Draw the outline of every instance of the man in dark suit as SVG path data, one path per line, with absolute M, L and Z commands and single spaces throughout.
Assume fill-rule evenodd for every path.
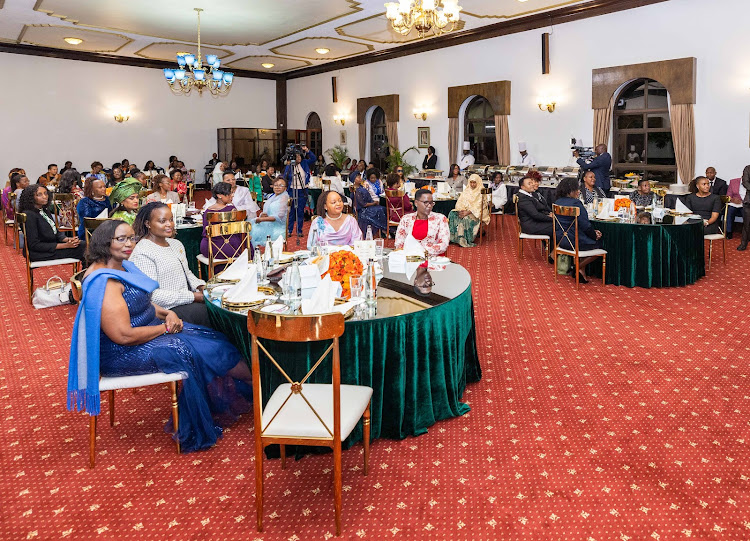
M 364 179 L 366 179 L 365 174 L 366 164 L 364 160 L 360 160 L 357 164 L 356 169 L 350 173 L 349 179 L 353 184 L 355 177 L 359 176 Z
M 728 186 L 726 182 L 722 179 L 717 177 L 716 171 L 714 167 L 708 167 L 706 170 L 706 177 L 709 181 L 712 194 L 721 195 L 727 195 Z
M 595 147 L 596 156 L 591 162 L 586 163 L 584 159 L 580 157 L 578 151 L 574 151 L 573 155 L 577 158 L 577 162 L 581 169 L 593 171 L 596 178 L 596 186 L 608 193 L 611 187 L 609 175 L 612 163 L 611 155 L 607 151 L 607 146 L 604 144 L 600 144 Z

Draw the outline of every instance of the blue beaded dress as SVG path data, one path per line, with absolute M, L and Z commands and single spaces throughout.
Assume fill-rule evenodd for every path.
M 182 390 L 178 399 L 180 419 L 177 437 L 180 441 L 182 450 L 186 452 L 210 448 L 223 433 L 215 417 L 229 413 L 232 419 L 238 414 L 249 410 L 248 402 L 237 397 L 237 391 L 243 391 L 243 395 L 250 397 L 249 386 L 238 381 L 236 390 L 230 377 L 224 377 L 229 370 L 243 360 L 238 350 L 219 332 L 185 322 L 182 333 L 163 335 L 138 346 L 125 346 L 113 343 L 101 330 L 100 335 L 100 372 L 102 376 L 123 376 L 145 374 L 161 371 L 166 373 L 185 372 L 189 375 L 182 383 Z M 150 299 L 150 293 L 123 281 L 124 290 L 123 296 L 129 308 L 131 327 L 159 325 L 163 323 L 155 314 L 155 309 Z

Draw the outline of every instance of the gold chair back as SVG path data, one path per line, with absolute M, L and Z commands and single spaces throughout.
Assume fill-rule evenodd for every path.
M 331 189 L 331 180 L 329 179 L 323 178 L 322 180 L 321 178 L 322 190 L 325 191 L 330 191 Z
M 78 223 L 76 208 L 76 198 L 74 194 L 67 193 L 65 194 L 59 194 L 55 193 L 53 197 L 54 204 L 55 220 L 58 230 L 63 231 L 76 231 Z
M 76 301 L 80 303 L 82 299 L 82 282 L 86 271 L 85 269 L 75 273 L 72 277 L 70 281 L 71 285 L 71 291 L 73 296 Z
M 235 261 L 242 253 L 247 248 L 249 258 L 252 251 L 251 246 L 251 223 L 244 221 L 237 222 L 225 222 L 208 225 L 206 231 L 206 235 L 208 239 L 209 279 L 213 278 L 214 274 L 214 270 L 217 265 L 228 265 Z M 231 245 L 231 241 L 234 235 L 241 235 L 241 241 L 236 248 Z
M 146 198 L 150 195 L 154 193 L 155 190 L 149 189 L 145 189 L 147 190 L 141 190 L 139 193 L 139 207 L 140 207 L 144 206 Z
M 481 243 L 483 235 L 487 237 L 487 232 L 486 227 L 487 227 L 484 223 L 484 216 L 490 214 L 490 208 L 489 208 L 492 190 L 488 188 L 482 187 L 481 190 L 482 198 L 482 202 L 479 220 L 479 243 Z
M 386 189 L 385 193 L 388 217 L 388 226 L 397 226 L 404 215 L 405 211 L 403 197 L 406 193 L 404 191 L 399 189 L 395 190 Z M 393 198 L 398 198 L 398 204 L 394 204 L 391 200 Z M 398 221 L 392 219 L 392 214 L 398 217 Z
M 86 217 L 88 218 L 84 218 L 84 226 L 87 245 L 94 231 L 103 223 L 110 218 L 90 218 Z
M 559 243 L 557 236 L 558 225 L 562 232 L 562 236 L 559 240 L 567 239 L 574 248 L 574 251 L 577 255 L 579 251 L 578 240 L 578 217 L 580 214 L 580 209 L 576 207 L 560 206 L 553 203 L 553 246 L 556 251 Z M 564 228 L 558 217 L 560 216 L 572 217 L 573 219 L 567 227 Z M 573 230 L 574 238 L 571 239 L 571 230 Z
M 234 211 L 218 212 L 208 212 L 208 220 L 209 224 L 213 224 L 229 222 L 237 222 L 245 220 L 247 216 L 247 211 L 243 210 L 232 210 Z

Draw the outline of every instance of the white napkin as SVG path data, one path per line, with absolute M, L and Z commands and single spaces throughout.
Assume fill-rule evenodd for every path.
M 666 214 L 667 209 L 663 208 L 656 208 L 652 209 L 652 215 L 655 220 L 662 220 Z
M 109 214 L 109 210 L 105 208 L 100 214 L 96 216 L 96 219 L 107 219 Z
M 614 207 L 614 198 L 608 198 L 606 199 L 600 199 L 601 206 L 599 211 L 596 218 L 603 219 L 608 219 L 613 211 Z
M 388 263 L 389 271 L 393 273 L 405 273 L 406 257 L 406 253 L 402 250 L 400 251 L 392 251 L 388 256 Z
M 326 275 L 321 281 L 310 299 L 302 299 L 301 310 L 303 315 L 331 313 L 333 310 L 335 293 L 336 289 L 330 277 Z
M 692 210 L 687 207 L 680 199 L 676 199 L 675 211 L 682 213 L 692 213 Z
M 255 264 L 249 264 L 247 267 L 247 272 L 240 282 L 232 287 L 224 294 L 224 298 L 230 302 L 252 302 L 264 298 L 263 294 L 258 292 L 257 281 L 257 273 Z
M 321 274 L 318 266 L 313 264 L 314 265 L 303 265 L 299 267 L 299 270 L 301 278 L 301 288 L 304 289 L 316 288 L 321 282 Z
M 682 225 L 691 217 L 687 216 L 676 216 L 674 221 L 675 225 Z
M 246 275 L 250 266 L 253 266 L 253 275 L 255 275 L 255 266 L 248 261 L 248 250 L 246 249 L 231 265 L 221 272 L 218 276 L 225 280 L 242 280 Z
M 424 256 L 425 250 L 417 239 L 410 234 L 406 237 L 404 245 L 403 250 L 407 255 L 417 255 Z

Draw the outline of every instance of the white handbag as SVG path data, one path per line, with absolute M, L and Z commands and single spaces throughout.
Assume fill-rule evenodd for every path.
M 59 276 L 52 276 L 44 286 L 36 289 L 33 294 L 32 301 L 33 306 L 37 309 L 52 307 L 67 304 L 72 304 L 74 301 L 71 288 L 71 284 L 62 280 Z

